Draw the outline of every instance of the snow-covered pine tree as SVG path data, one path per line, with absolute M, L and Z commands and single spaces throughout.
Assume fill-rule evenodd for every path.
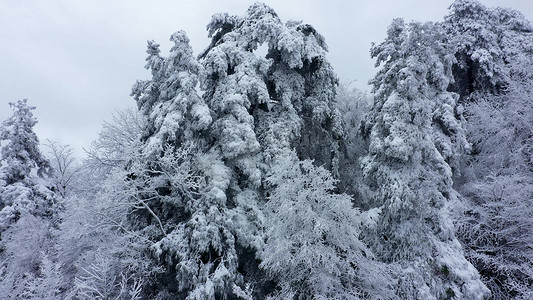
M 331 169 L 333 154 L 336 150 L 333 136 L 341 136 L 342 130 L 334 104 L 336 77 L 325 57 L 327 49 L 323 38 L 311 26 L 295 22 L 282 23 L 276 13 L 268 6 L 257 3 L 249 8 L 246 16 L 242 17 L 216 14 L 208 27 L 213 40 L 211 44 L 201 57 L 207 72 L 204 97 L 216 116 L 215 124 L 224 123 L 222 133 L 216 133 L 214 139 L 220 149 L 224 148 L 227 164 L 242 151 L 247 151 L 247 156 L 253 156 L 260 148 L 265 163 L 281 152 L 294 146 L 302 158 L 308 157 L 319 160 L 318 164 L 325 164 Z M 239 122 L 240 133 L 230 129 L 232 122 Z M 239 95 L 241 100 L 230 101 L 223 95 Z M 321 151 L 327 151 L 328 155 L 321 155 Z M 238 168 L 236 160 L 231 163 Z M 303 135 L 302 128 L 309 132 Z M 236 148 L 229 149 L 229 145 Z
M 429 299 L 461 297 L 471 299 L 482 299 L 488 292 L 475 269 L 465 258 L 462 248 L 455 236 L 453 225 L 447 210 L 456 198 L 452 177 L 452 167 L 457 157 L 467 145 L 463 129 L 461 108 L 457 105 L 457 96 L 446 90 L 453 80 L 452 75 L 453 52 L 443 43 L 444 35 L 439 25 L 431 23 L 412 23 L 408 25 L 398 18 L 390 25 L 385 41 L 372 47 L 371 53 L 377 60 L 376 65 L 383 65 L 373 80 L 375 100 L 370 114 L 363 123 L 363 132 L 369 140 L 369 154 L 362 160 L 364 176 L 370 187 L 376 190 L 375 204 L 380 213 L 374 225 L 368 228 L 367 239 L 378 257 L 384 261 L 398 265 L 398 278 L 397 295 L 404 298 Z
M 511 80 L 509 65 L 512 61 L 517 46 L 521 44 L 518 39 L 510 43 L 509 36 L 517 33 L 521 35 L 531 31 L 531 25 L 522 14 L 514 10 L 501 8 L 488 8 L 475 0 L 456 0 L 450 7 L 450 12 L 443 23 L 448 37 L 448 41 L 454 49 L 457 61 L 452 68 L 456 80 L 451 86 L 452 90 L 460 95 L 462 101 L 472 94 L 481 93 L 499 94 L 504 93 Z
M 326 58 L 328 49 L 324 37 L 317 32 L 311 25 L 298 22 L 290 21 L 285 24 L 282 32 L 273 36 L 269 42 L 267 57 L 273 62 L 269 69 L 267 85 L 269 89 L 271 100 L 274 105 L 270 118 L 275 117 L 275 122 L 270 121 L 261 135 L 268 139 L 265 145 L 277 144 L 271 141 L 279 140 L 289 144 L 295 148 L 300 159 L 312 159 L 316 165 L 322 165 L 338 177 L 339 160 L 340 154 L 339 141 L 344 135 L 340 114 L 335 104 L 336 89 L 338 82 L 336 75 Z M 285 126 L 290 130 L 282 130 L 278 124 Z M 282 124 L 283 119 L 288 120 Z M 294 134 L 292 136 L 284 132 Z M 273 128 L 272 124 L 278 125 Z
M 141 220 L 138 226 L 154 243 L 152 249 L 165 268 L 166 274 L 158 279 L 158 293 L 193 299 L 210 299 L 218 296 L 231 294 L 235 283 L 241 284 L 237 272 L 237 262 L 232 234 L 225 223 L 227 211 L 226 205 L 220 197 L 224 193 L 216 190 L 217 181 L 224 186 L 225 179 L 217 178 L 224 175 L 224 169 L 220 174 L 209 169 L 217 164 L 218 157 L 212 155 L 198 158 L 205 151 L 206 142 L 202 133 L 211 123 L 211 112 L 195 89 L 203 68 L 195 59 L 187 37 L 184 32 L 178 31 L 169 38 L 174 44 L 167 59 L 159 56 L 158 45 L 149 41 L 147 67 L 152 70 L 152 79 L 135 85 L 132 93 L 137 101 L 140 110 L 147 120 L 142 136 L 143 144 L 139 155 L 130 163 L 129 170 L 133 176 L 129 190 L 134 192 L 130 196 L 145 208 L 135 213 Z M 199 161 L 206 163 L 207 170 L 202 169 Z M 142 227 L 153 223 L 154 230 Z M 208 182 L 216 186 L 205 187 L 204 182 Z M 206 175 L 203 179 L 195 174 Z
M 39 272 L 41 261 L 41 252 L 48 256 L 52 254 L 53 241 L 52 228 L 58 224 L 57 213 L 60 207 L 56 196 L 45 184 L 44 176 L 49 170 L 50 164 L 39 151 L 39 140 L 33 129 L 37 122 L 32 111 L 36 108 L 27 104 L 27 100 L 20 100 L 9 104 L 13 110 L 13 115 L 3 122 L 0 128 L 0 143 L 1 147 L 0 166 L 0 268 L 0 293 L 8 299 L 20 299 L 24 293 L 28 292 L 28 286 L 23 286 L 24 278 L 30 276 L 39 277 Z
M 165 80 L 166 68 L 164 64 L 164 59 L 160 55 L 159 45 L 153 41 L 147 41 L 147 51 L 148 56 L 146 59 L 147 62 L 145 68 L 151 71 L 152 78 L 149 80 L 139 80 L 133 85 L 131 95 L 136 101 L 139 112 L 144 116 L 148 116 L 159 98 L 161 93 L 160 89 L 163 82 Z M 155 130 L 150 124 L 145 124 L 147 133 Z
M 204 98 L 214 114 L 212 131 L 210 135 L 211 146 L 209 152 L 220 156 L 229 173 L 225 196 L 232 209 L 234 231 L 238 239 L 237 246 L 242 261 L 246 263 L 245 279 L 264 277 L 253 263 L 253 254 L 262 248 L 263 239 L 262 235 L 263 219 L 261 208 L 269 192 L 264 183 L 264 174 L 268 173 L 276 157 L 285 155 L 295 148 L 300 158 L 314 158 L 316 163 L 336 172 L 338 162 L 339 148 L 337 139 L 343 135 L 341 121 L 334 104 L 337 79 L 325 57 L 327 50 L 324 39 L 312 26 L 298 22 L 283 23 L 273 9 L 258 2 L 249 8 L 245 16 L 215 15 L 208 27 L 212 42 L 200 57 L 206 71 L 206 76 L 201 87 L 205 90 Z M 267 287 L 268 283 L 256 284 L 257 289 Z
M 338 147 L 336 140 L 343 135 L 340 117 L 334 105 L 337 80 L 336 76 L 326 58 L 327 48 L 323 37 L 310 25 L 292 21 L 283 24 L 277 14 L 270 7 L 257 2 L 249 8 L 246 16 L 242 17 L 217 14 L 208 26 L 212 40 L 211 44 L 201 56 L 207 71 L 204 97 L 216 115 L 215 124 L 224 123 L 227 129 L 234 118 L 240 125 L 240 133 L 226 129 L 225 139 L 217 138 L 218 142 L 235 146 L 247 142 L 234 149 L 227 149 L 228 155 L 235 155 L 242 151 L 247 151 L 250 156 L 261 150 L 262 159 L 266 163 L 276 155 L 292 147 L 296 148 L 300 158 L 310 158 L 316 160 L 316 164 L 324 165 L 329 169 L 335 169 Z M 233 92 L 242 99 L 230 99 Z M 238 140 L 234 143 L 229 143 L 234 139 Z
M 11 224 L 16 221 L 24 214 L 30 214 L 42 216 L 51 216 L 56 206 L 54 195 L 40 180 L 49 170 L 50 164 L 39 151 L 39 140 L 33 129 L 37 122 L 32 112 L 35 108 L 27 104 L 27 100 L 21 100 L 10 104 L 13 110 L 13 115 L 2 123 L 0 128 L 1 154 L 0 179 L 0 227 L 3 231 Z
M 309 25 L 293 22 L 283 24 L 272 9 L 263 4 L 253 4 L 243 18 L 220 13 L 214 16 L 208 28 L 212 43 L 200 57 L 203 68 L 198 66 L 193 57 L 185 34 L 177 32 L 172 38 L 176 45 L 168 58 L 160 57 L 157 43 L 149 42 L 147 66 L 152 72 L 152 80 L 138 82 L 134 87 L 133 93 L 141 112 L 149 120 L 143 135 L 142 164 L 130 164 L 134 182 L 144 182 L 139 185 L 146 210 L 137 213 L 146 222 L 160 228 L 159 235 L 151 235 L 158 241 L 154 247 L 156 253 L 168 268 L 167 278 L 174 276 L 177 288 L 165 290 L 170 294 L 199 299 L 236 296 L 245 297 L 247 284 L 255 285 L 255 294 L 263 297 L 271 285 L 263 279 L 255 256 L 264 244 L 262 205 L 265 201 L 264 173 L 269 171 L 274 158 L 295 148 L 300 156 L 312 158 L 329 169 L 337 169 L 338 140 L 342 135 L 341 121 L 334 105 L 336 77 L 325 57 L 327 49 L 323 38 Z M 198 98 L 195 88 L 197 79 L 202 77 L 203 98 Z M 191 149 L 184 157 L 178 156 L 182 148 Z M 262 45 L 267 47 L 266 56 L 260 54 Z M 192 140 L 193 146 L 186 144 L 186 140 Z
M 134 94 L 140 109 L 148 121 L 142 137 L 145 142 L 140 157 L 141 161 L 131 164 L 130 169 L 141 192 L 133 197 L 145 207 L 144 213 L 139 214 L 149 224 L 156 224 L 159 234 L 147 232 L 156 242 L 152 248 L 167 270 L 165 277 L 161 277 L 158 289 L 161 295 L 165 294 L 192 299 L 211 299 L 240 293 L 243 282 L 242 277 L 237 270 L 238 262 L 235 246 L 235 238 L 230 227 L 229 212 L 225 195 L 231 174 L 220 160 L 220 154 L 215 151 L 205 154 L 209 141 L 203 132 L 211 123 L 211 111 L 197 94 L 196 89 L 202 69 L 193 56 L 185 32 L 177 31 L 170 39 L 175 43 L 168 58 L 161 58 L 153 43 L 149 43 L 149 66 L 152 70 L 153 78 L 143 84 L 143 89 L 134 88 Z
M 167 144 L 179 147 L 184 143 L 195 139 L 201 130 L 206 129 L 211 122 L 211 118 L 209 110 L 197 93 L 196 89 L 201 71 L 201 67 L 194 57 L 192 49 L 189 45 L 189 40 L 184 31 L 178 31 L 169 38 L 174 44 L 167 59 L 159 56 L 159 46 L 153 42 L 148 42 L 147 59 L 148 63 L 146 67 L 152 71 L 152 80 L 145 82 L 142 86 L 136 85 L 132 93 L 138 104 L 139 109 L 146 119 L 143 137 L 147 144 L 144 149 L 145 155 L 159 155 Z

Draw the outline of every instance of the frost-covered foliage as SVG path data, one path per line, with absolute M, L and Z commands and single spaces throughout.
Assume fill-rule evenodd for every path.
M 334 105 L 336 77 L 325 58 L 327 48 L 322 37 L 311 26 L 293 22 L 283 24 L 275 12 L 264 4 L 253 4 L 244 16 L 215 15 L 207 27 L 213 41 L 196 62 L 184 33 L 180 31 L 170 37 L 175 44 L 168 57 L 161 57 L 157 43 L 149 42 L 146 67 L 152 71 L 152 79 L 137 82 L 132 93 L 147 122 L 143 130 L 141 152 L 128 167 L 132 180 L 140 191 L 135 201 L 145 201 L 145 210 L 140 210 L 134 215 L 140 220 L 138 224 L 150 224 L 159 228 L 159 235 L 154 237 L 157 241 L 151 249 L 162 265 L 167 267 L 164 280 L 172 283 L 161 289 L 160 298 L 163 294 L 192 299 L 212 299 L 220 297 L 247 297 L 252 294 L 264 296 L 272 283 L 267 283 L 256 259 L 264 243 L 264 217 L 262 209 L 267 191 L 264 181 L 275 156 L 295 148 L 301 157 L 309 157 L 333 170 L 338 163 L 338 140 L 342 135 L 341 121 Z M 258 55 L 260 45 L 267 46 L 266 56 Z M 198 96 L 198 81 L 203 92 L 202 98 Z
M 453 85 L 453 90 L 460 94 L 462 99 L 475 92 L 488 92 L 494 94 L 502 93 L 512 80 L 508 64 L 512 61 L 517 52 L 513 51 L 521 45 L 521 39 L 525 37 L 527 32 L 531 32 L 533 28 L 530 22 L 526 20 L 522 14 L 514 10 L 502 8 L 487 8 L 475 0 L 457 0 L 451 5 L 449 14 L 443 23 L 449 37 L 449 42 L 453 47 L 457 62 L 454 66 L 456 81 Z
M 25 99 L 9 104 L 13 110 L 13 115 L 2 123 L 0 135 L 0 139 L 4 142 L 1 149 L 2 165 L 2 179 L 5 185 L 21 182 L 30 177 L 30 173 L 35 170 L 38 176 L 42 177 L 49 167 L 49 163 L 41 154 L 39 148 L 39 140 L 33 131 L 33 127 L 38 123 L 32 112 L 36 108 L 27 104 L 27 100 Z
M 91 147 L 86 152 L 87 156 L 83 164 L 82 170 L 87 184 L 79 183 L 82 185 L 77 188 L 89 189 L 99 185 L 98 181 L 103 181 L 114 168 L 124 167 L 130 158 L 135 155 L 141 145 L 140 138 L 146 122 L 144 116 L 140 113 L 131 109 L 125 109 L 127 110 L 117 111 L 113 114 L 111 122 L 105 121 L 99 134 L 97 139 L 91 143 Z
M 399 264 L 397 294 L 404 298 L 436 299 L 454 296 L 481 300 L 488 292 L 474 267 L 465 259 L 461 246 L 455 237 L 453 224 L 448 214 L 448 208 L 457 197 L 453 187 L 452 170 L 462 150 L 467 147 L 462 121 L 461 108 L 456 104 L 458 97 L 446 90 L 453 79 L 451 71 L 454 58 L 444 42 L 444 35 L 439 26 L 432 23 L 412 23 L 407 25 L 399 18 L 390 25 L 386 41 L 372 47 L 371 53 L 377 60 L 377 65 L 383 64 L 373 81 L 375 96 L 373 108 L 363 123 L 364 134 L 369 140 L 369 154 L 362 160 L 363 175 L 371 188 L 376 189 L 374 205 L 379 208 L 380 214 L 374 224 L 368 228 L 367 239 L 378 257 L 386 262 Z
M 145 143 L 144 149 L 145 155 L 155 155 L 162 152 L 167 143 L 175 146 L 179 146 L 186 141 L 191 140 L 211 123 L 211 118 L 209 110 L 197 93 L 196 89 L 202 68 L 193 56 L 192 49 L 189 45 L 189 39 L 183 31 L 178 31 L 172 35 L 170 39 L 174 44 L 167 59 L 159 56 L 159 45 L 152 41 L 148 42 L 148 55 L 146 68 L 151 70 L 153 76 L 151 80 L 139 81 L 134 85 L 132 93 L 141 113 L 146 119 L 142 138 Z
M 237 256 L 235 248 L 235 239 L 227 221 L 229 210 L 226 204 L 225 192 L 228 187 L 230 173 L 217 155 L 203 154 L 209 141 L 203 133 L 212 122 L 211 111 L 196 91 L 198 81 L 203 69 L 193 56 L 185 32 L 179 31 L 170 37 L 175 44 L 167 58 L 159 56 L 158 45 L 149 41 L 147 67 L 152 70 L 152 80 L 137 83 L 134 87 L 133 94 L 140 110 L 147 120 L 142 137 L 143 144 L 139 154 L 130 161 L 127 169 L 131 180 L 124 182 L 131 194 L 121 196 L 135 204 L 134 223 L 153 243 L 149 248 L 165 270 L 157 279 L 163 282 L 157 291 L 160 297 L 187 297 L 191 299 L 207 299 L 230 294 L 242 284 L 242 276 L 237 273 Z
M 44 174 L 48 173 L 50 164 L 39 151 L 39 141 L 33 129 L 37 121 L 32 111 L 36 108 L 28 105 L 26 99 L 10 104 L 13 110 L 13 115 L 2 123 L 0 130 L 1 157 L 0 164 L 0 292 L 6 299 L 34 298 L 43 293 L 44 285 L 52 290 L 46 291 L 50 297 L 57 295 L 58 286 L 49 281 L 58 279 L 57 273 L 49 268 L 52 263 L 47 257 L 53 255 L 54 231 L 58 221 L 57 216 L 60 207 L 57 197 L 45 184 Z
M 135 222 L 144 235 L 148 235 L 155 243 L 149 247 L 166 271 L 158 279 L 167 283 L 159 288 L 159 296 L 171 295 L 193 299 L 208 299 L 233 293 L 234 287 L 243 282 L 237 271 L 237 258 L 233 233 L 227 222 L 228 214 L 225 191 L 228 187 L 230 174 L 218 157 L 211 154 L 203 154 L 208 141 L 203 133 L 212 122 L 210 110 L 196 91 L 202 68 L 193 56 L 185 33 L 180 31 L 170 37 L 175 44 L 168 58 L 159 57 L 158 44 L 149 41 L 147 67 L 152 70 L 153 79 L 135 84 L 133 93 L 141 112 L 148 119 L 141 138 L 144 142 L 138 155 L 130 163 L 128 167 L 132 180 L 124 182 L 133 194 L 123 196 L 136 204 Z M 158 232 L 142 229 L 147 225 Z
M 467 257 L 480 272 L 486 285 L 490 288 L 494 299 L 528 299 L 532 297 L 533 265 L 532 241 L 531 232 L 533 231 L 532 212 L 533 183 L 530 176 L 524 176 L 524 173 L 514 175 L 497 175 L 484 177 L 483 180 L 477 180 L 467 184 L 461 188 L 461 192 L 471 201 L 467 206 L 461 207 L 461 213 L 457 218 L 457 233 L 465 245 Z
M 242 275 L 238 271 L 238 260 L 236 246 L 236 241 L 230 218 L 230 210 L 226 204 L 226 197 L 224 193 L 229 182 L 229 171 L 218 158 L 211 154 L 199 155 L 192 161 L 196 166 L 198 175 L 192 174 L 193 179 L 188 186 L 178 182 L 173 182 L 173 190 L 183 190 L 183 196 L 179 197 L 177 192 L 172 193 L 166 197 L 167 201 L 181 208 L 183 214 L 174 220 L 164 219 L 164 228 L 170 228 L 169 232 L 158 242 L 153 247 L 155 253 L 164 262 L 175 270 L 173 274 L 178 285 L 178 290 L 184 292 L 189 299 L 210 299 L 224 295 L 232 295 L 243 283 Z M 192 160 L 188 156 L 183 159 Z
M 65 198 L 72 193 L 77 183 L 76 181 L 81 171 L 81 167 L 77 162 L 74 154 L 74 150 L 68 145 L 63 145 L 53 141 L 48 140 L 45 145 L 48 149 L 47 156 L 49 160 L 51 169 L 50 176 L 48 180 L 56 193 L 63 198 Z
M 353 299 L 365 296 L 370 298 L 385 299 L 393 295 L 389 278 L 383 265 L 372 261 L 373 255 L 359 239 L 361 219 L 358 210 L 352 207 L 351 198 L 345 194 L 335 194 L 335 181 L 330 172 L 323 168 L 314 166 L 310 160 L 298 161 L 296 155 L 290 153 L 283 157 L 278 157 L 266 179 L 267 185 L 273 187 L 265 208 L 266 242 L 261 255 L 261 267 L 277 280 L 281 289 L 277 297 L 284 299 L 295 297 L 297 299 Z
M 2 123 L 0 128 L 1 154 L 0 177 L 0 230 L 4 230 L 24 214 L 37 214 L 43 216 L 51 216 L 54 202 L 54 196 L 49 189 L 44 186 L 41 179 L 49 170 L 50 165 L 39 150 L 39 141 L 33 129 L 37 121 L 32 112 L 36 108 L 28 105 L 26 100 L 22 100 L 10 104 L 13 110 L 13 115 Z
M 64 284 L 69 287 L 63 294 L 64 298 L 85 299 L 137 299 L 146 298 L 150 293 L 144 290 L 153 284 L 153 278 L 160 270 L 151 261 L 150 257 L 146 251 L 153 243 L 129 224 L 129 219 L 132 213 L 132 207 L 140 204 L 132 202 L 128 197 L 131 191 L 124 188 L 123 182 L 127 177 L 127 172 L 117 168 L 111 172 L 98 191 L 93 195 L 70 197 L 64 213 L 57 249 L 61 255 L 59 259 L 63 264 L 64 274 Z M 137 298 L 130 297 L 129 294 L 136 294 Z M 153 228 L 146 228 L 147 231 Z
M 39 153 L 38 140 L 32 128 L 37 122 L 25 100 L 11 104 L 15 114 L 0 127 L 0 298 L 11 299 L 484 299 L 530 299 L 533 295 L 533 129 L 533 26 L 518 12 L 500 8 L 490 9 L 472 0 L 457 0 L 450 6 L 450 14 L 440 23 L 409 23 L 394 19 L 383 42 L 370 48 L 378 69 L 371 94 L 340 85 L 327 58 L 326 40 L 310 25 L 295 21 L 283 22 L 273 9 L 262 3 L 253 4 L 244 15 L 215 14 L 207 27 L 211 43 L 196 59 L 183 30 L 172 34 L 170 52 L 164 57 L 155 41 L 148 41 L 146 64 L 152 78 L 136 82 L 131 92 L 139 110 L 118 112 L 107 122 L 79 168 L 69 147 L 50 142 L 48 146 L 51 164 Z
M 362 180 L 362 171 L 359 159 L 366 155 L 368 150 L 368 143 L 363 137 L 360 130 L 361 122 L 370 109 L 373 101 L 373 97 L 370 93 L 350 87 L 350 83 L 341 83 L 337 89 L 336 104 L 338 110 L 341 116 L 345 130 L 345 135 L 340 141 L 340 154 L 339 174 L 338 179 L 340 180 L 338 185 L 343 188 L 342 192 L 348 193 L 354 197 L 354 202 L 360 209 L 367 209 L 372 206 L 368 201 L 372 199 L 372 192 Z
M 133 190 L 127 188 L 133 186 L 125 184 L 131 174 L 126 168 L 138 151 L 143 121 L 142 117 L 130 110 L 116 112 L 111 122 L 105 122 L 97 140 L 93 144 L 74 181 L 72 192 L 67 194 L 57 241 L 58 261 L 62 266 L 62 299 L 140 299 L 148 297 L 155 275 L 162 271 L 151 260 L 146 250 L 154 243 L 132 227 L 130 220 L 132 210 L 139 202 L 133 202 L 130 196 Z
M 298 22 L 289 22 L 283 24 L 277 14 L 269 7 L 263 4 L 256 3 L 248 9 L 247 15 L 243 17 L 216 14 L 208 27 L 213 42 L 201 57 L 207 73 L 204 87 L 206 91 L 204 97 L 216 115 L 214 126 L 216 138 L 227 145 L 220 145 L 223 155 L 234 161 L 243 172 L 247 172 L 250 157 L 261 151 L 262 160 L 267 163 L 281 151 L 294 146 L 301 158 L 314 158 L 319 165 L 325 164 L 330 169 L 336 169 L 338 146 L 335 140 L 343 134 L 338 113 L 334 106 L 335 88 L 337 81 L 335 74 L 325 57 L 327 49 L 324 39 L 312 26 Z M 266 57 L 258 56 L 261 47 L 266 48 Z M 252 182 L 257 180 L 257 174 L 250 174 Z
M 55 265 L 58 269 L 60 267 L 49 260 L 50 256 L 54 255 L 53 247 L 55 240 L 54 232 L 52 228 L 49 220 L 29 214 L 24 214 L 13 224 L 6 231 L 2 232 L 2 239 L 0 243 L 3 251 L 0 256 L 0 291 L 5 299 L 20 299 L 29 293 L 33 294 L 32 290 L 44 288 L 36 285 L 35 281 L 60 280 L 57 274 L 50 274 L 42 270 L 48 267 L 44 265 L 49 262 Z M 54 294 L 58 297 L 59 293 L 52 292 L 61 287 L 60 283 L 51 287 L 50 295 Z M 42 284 L 51 284 L 42 281 Z
M 28 105 L 26 100 L 22 100 L 15 103 L 9 103 L 13 110 L 13 115 L 2 123 L 0 130 L 1 153 L 0 168 L 0 231 L 5 230 L 22 216 L 28 214 L 44 217 L 50 217 L 56 208 L 54 195 L 44 184 L 43 176 L 48 173 L 50 165 L 39 150 L 39 141 L 33 129 L 37 121 L 32 112 L 36 108 Z
M 531 166 L 532 149 L 531 138 L 532 111 L 531 96 L 515 91 L 499 98 L 505 102 L 493 102 L 496 98 L 486 99 L 478 99 L 476 103 L 468 106 L 469 119 L 468 134 L 474 143 L 475 151 L 464 160 L 463 174 L 459 191 L 470 201 L 459 209 L 456 219 L 458 227 L 458 234 L 465 245 L 468 257 L 480 272 L 492 292 L 495 299 L 528 299 L 532 296 L 533 268 L 532 254 L 533 210 L 533 172 Z
M 48 299 L 52 300 L 57 299 L 63 299 L 61 294 L 63 271 L 60 264 L 52 261 L 47 255 L 43 254 L 37 274 L 30 273 L 26 273 L 24 279 L 20 284 L 24 287 L 24 291 L 18 296 L 24 299 Z
M 494 299 L 530 299 L 533 294 L 533 242 L 532 238 L 533 194 L 532 142 L 533 106 L 533 71 L 533 25 L 517 11 L 499 8 L 489 9 L 474 1 L 456 1 L 448 19 L 459 25 L 477 20 L 491 44 L 490 50 L 501 59 L 486 58 L 486 65 L 493 64 L 500 77 L 506 79 L 504 89 L 496 90 L 473 84 L 487 79 L 486 74 L 476 71 L 467 78 L 463 72 L 455 72 L 456 80 L 470 83 L 473 87 L 469 95 L 470 100 L 465 109 L 468 122 L 467 135 L 473 146 L 473 151 L 463 158 L 462 177 L 458 178 L 460 191 L 468 202 L 457 209 L 456 219 L 458 234 L 465 246 L 467 257 L 480 272 L 486 284 L 491 290 Z M 458 26 L 454 31 L 473 40 L 482 39 L 465 26 Z M 487 46 L 476 41 L 471 48 L 473 52 L 484 52 Z

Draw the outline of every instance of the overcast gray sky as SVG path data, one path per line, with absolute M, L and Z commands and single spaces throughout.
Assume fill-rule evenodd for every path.
M 7 103 L 24 98 L 29 99 L 29 103 L 37 107 L 35 114 L 39 120 L 36 131 L 42 142 L 49 139 L 72 145 L 78 154 L 82 155 L 82 147 L 87 148 L 96 137 L 104 120 L 109 120 L 114 110 L 136 106 L 129 94 L 133 83 L 138 79 L 147 79 L 149 74 L 144 68 L 146 41 L 152 39 L 161 44 L 164 56 L 170 47 L 169 36 L 179 29 L 186 30 L 194 50 L 197 54 L 209 44 L 205 27 L 214 13 L 221 12 L 242 15 L 254 1 L 178 0 L 153 0 L 149 1 L 123 0 L 0 0 L 0 98 L 0 120 L 4 120 L 12 113 Z M 273 0 L 265 2 L 275 10 L 283 21 L 300 20 L 313 25 L 325 37 L 330 49 L 329 59 L 342 81 L 355 81 L 355 87 L 368 90 L 366 83 L 374 74 L 373 62 L 368 55 L 371 42 L 380 42 L 385 36 L 386 30 L 393 18 L 400 17 L 406 20 L 440 21 L 446 13 L 451 0 L 332 0 L 324 1 L 302 0 Z M 521 11 L 529 20 L 533 20 L 533 0 L 481 0 L 487 6 L 510 7 Z

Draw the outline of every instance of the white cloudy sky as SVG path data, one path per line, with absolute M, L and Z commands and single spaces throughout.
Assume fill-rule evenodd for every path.
M 129 96 L 131 87 L 135 80 L 149 78 L 144 66 L 146 40 L 152 39 L 161 44 L 164 51 L 170 48 L 169 36 L 180 28 L 188 33 L 195 53 L 199 53 L 208 43 L 205 27 L 214 13 L 221 12 L 242 15 L 253 1 L 235 0 L 70 0 L 0 0 L 0 120 L 7 118 L 11 112 L 7 103 L 24 98 L 37 107 L 35 114 L 39 120 L 36 131 L 42 141 L 49 139 L 73 145 L 79 155 L 95 139 L 103 121 L 108 120 L 115 109 L 134 107 L 135 103 Z M 265 2 L 273 8 L 283 20 L 301 20 L 312 25 L 325 36 L 330 49 L 329 58 L 342 81 L 355 80 L 355 86 L 366 90 L 366 83 L 374 74 L 373 62 L 369 57 L 370 42 L 379 42 L 384 38 L 387 26 L 397 16 L 406 20 L 437 21 L 443 18 L 452 0 L 271 0 Z M 481 0 L 485 5 L 510 7 L 520 10 L 529 20 L 533 20 L 533 0 Z

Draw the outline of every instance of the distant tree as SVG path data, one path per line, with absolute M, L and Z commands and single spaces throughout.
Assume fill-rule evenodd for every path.
M 45 146 L 49 149 L 47 154 L 51 167 L 51 174 L 49 179 L 55 192 L 63 198 L 66 198 L 71 192 L 81 172 L 81 166 L 77 164 L 73 149 L 68 145 L 63 145 L 53 141 L 48 140 Z
M 5 144 L 1 147 L 2 161 L 2 178 L 6 185 L 22 182 L 29 178 L 32 170 L 37 170 L 37 175 L 42 176 L 48 171 L 49 165 L 48 161 L 43 157 L 39 149 L 39 139 L 33 131 L 33 127 L 37 124 L 37 120 L 33 115 L 32 111 L 36 108 L 28 105 L 26 99 L 9 104 L 13 111 L 13 115 L 2 123 L 0 138 Z
M 462 150 L 468 147 L 464 133 L 461 108 L 457 104 L 457 96 L 446 90 L 453 79 L 451 69 L 454 59 L 453 54 L 444 42 L 444 35 L 438 24 L 429 23 L 412 23 L 406 26 L 402 19 L 397 19 L 390 25 L 386 41 L 372 47 L 371 54 L 383 66 L 373 80 L 375 96 L 374 104 L 370 114 L 363 123 L 364 134 L 369 140 L 369 154 L 362 160 L 364 177 L 370 187 L 376 190 L 375 203 L 381 212 L 375 224 L 369 228 L 367 239 L 378 257 L 384 261 L 399 264 L 397 296 L 408 298 L 429 299 L 460 297 L 472 299 L 482 299 L 488 292 L 475 269 L 465 258 L 461 246 L 455 237 L 453 225 L 448 216 L 449 208 L 458 196 L 453 188 L 452 171 Z
M 338 184 L 342 191 L 353 196 L 353 200 L 356 206 L 362 209 L 366 209 L 372 206 L 368 201 L 372 198 L 372 192 L 362 180 L 362 170 L 359 162 L 362 157 L 368 154 L 368 142 L 363 137 L 360 130 L 361 122 L 366 114 L 368 114 L 373 101 L 372 95 L 370 93 L 351 87 L 349 81 L 341 84 L 337 87 L 336 106 L 342 119 L 345 134 L 340 141 L 340 156 Z
M 141 136 L 146 122 L 145 117 L 138 112 L 132 109 L 127 109 L 118 111 L 113 114 L 111 121 L 104 121 L 102 128 L 98 135 L 97 139 L 91 143 L 91 147 L 86 151 L 87 157 L 84 163 L 83 170 L 92 172 L 94 179 L 105 179 L 107 174 L 114 168 L 119 167 L 124 167 L 133 154 L 137 152 L 141 144 Z

